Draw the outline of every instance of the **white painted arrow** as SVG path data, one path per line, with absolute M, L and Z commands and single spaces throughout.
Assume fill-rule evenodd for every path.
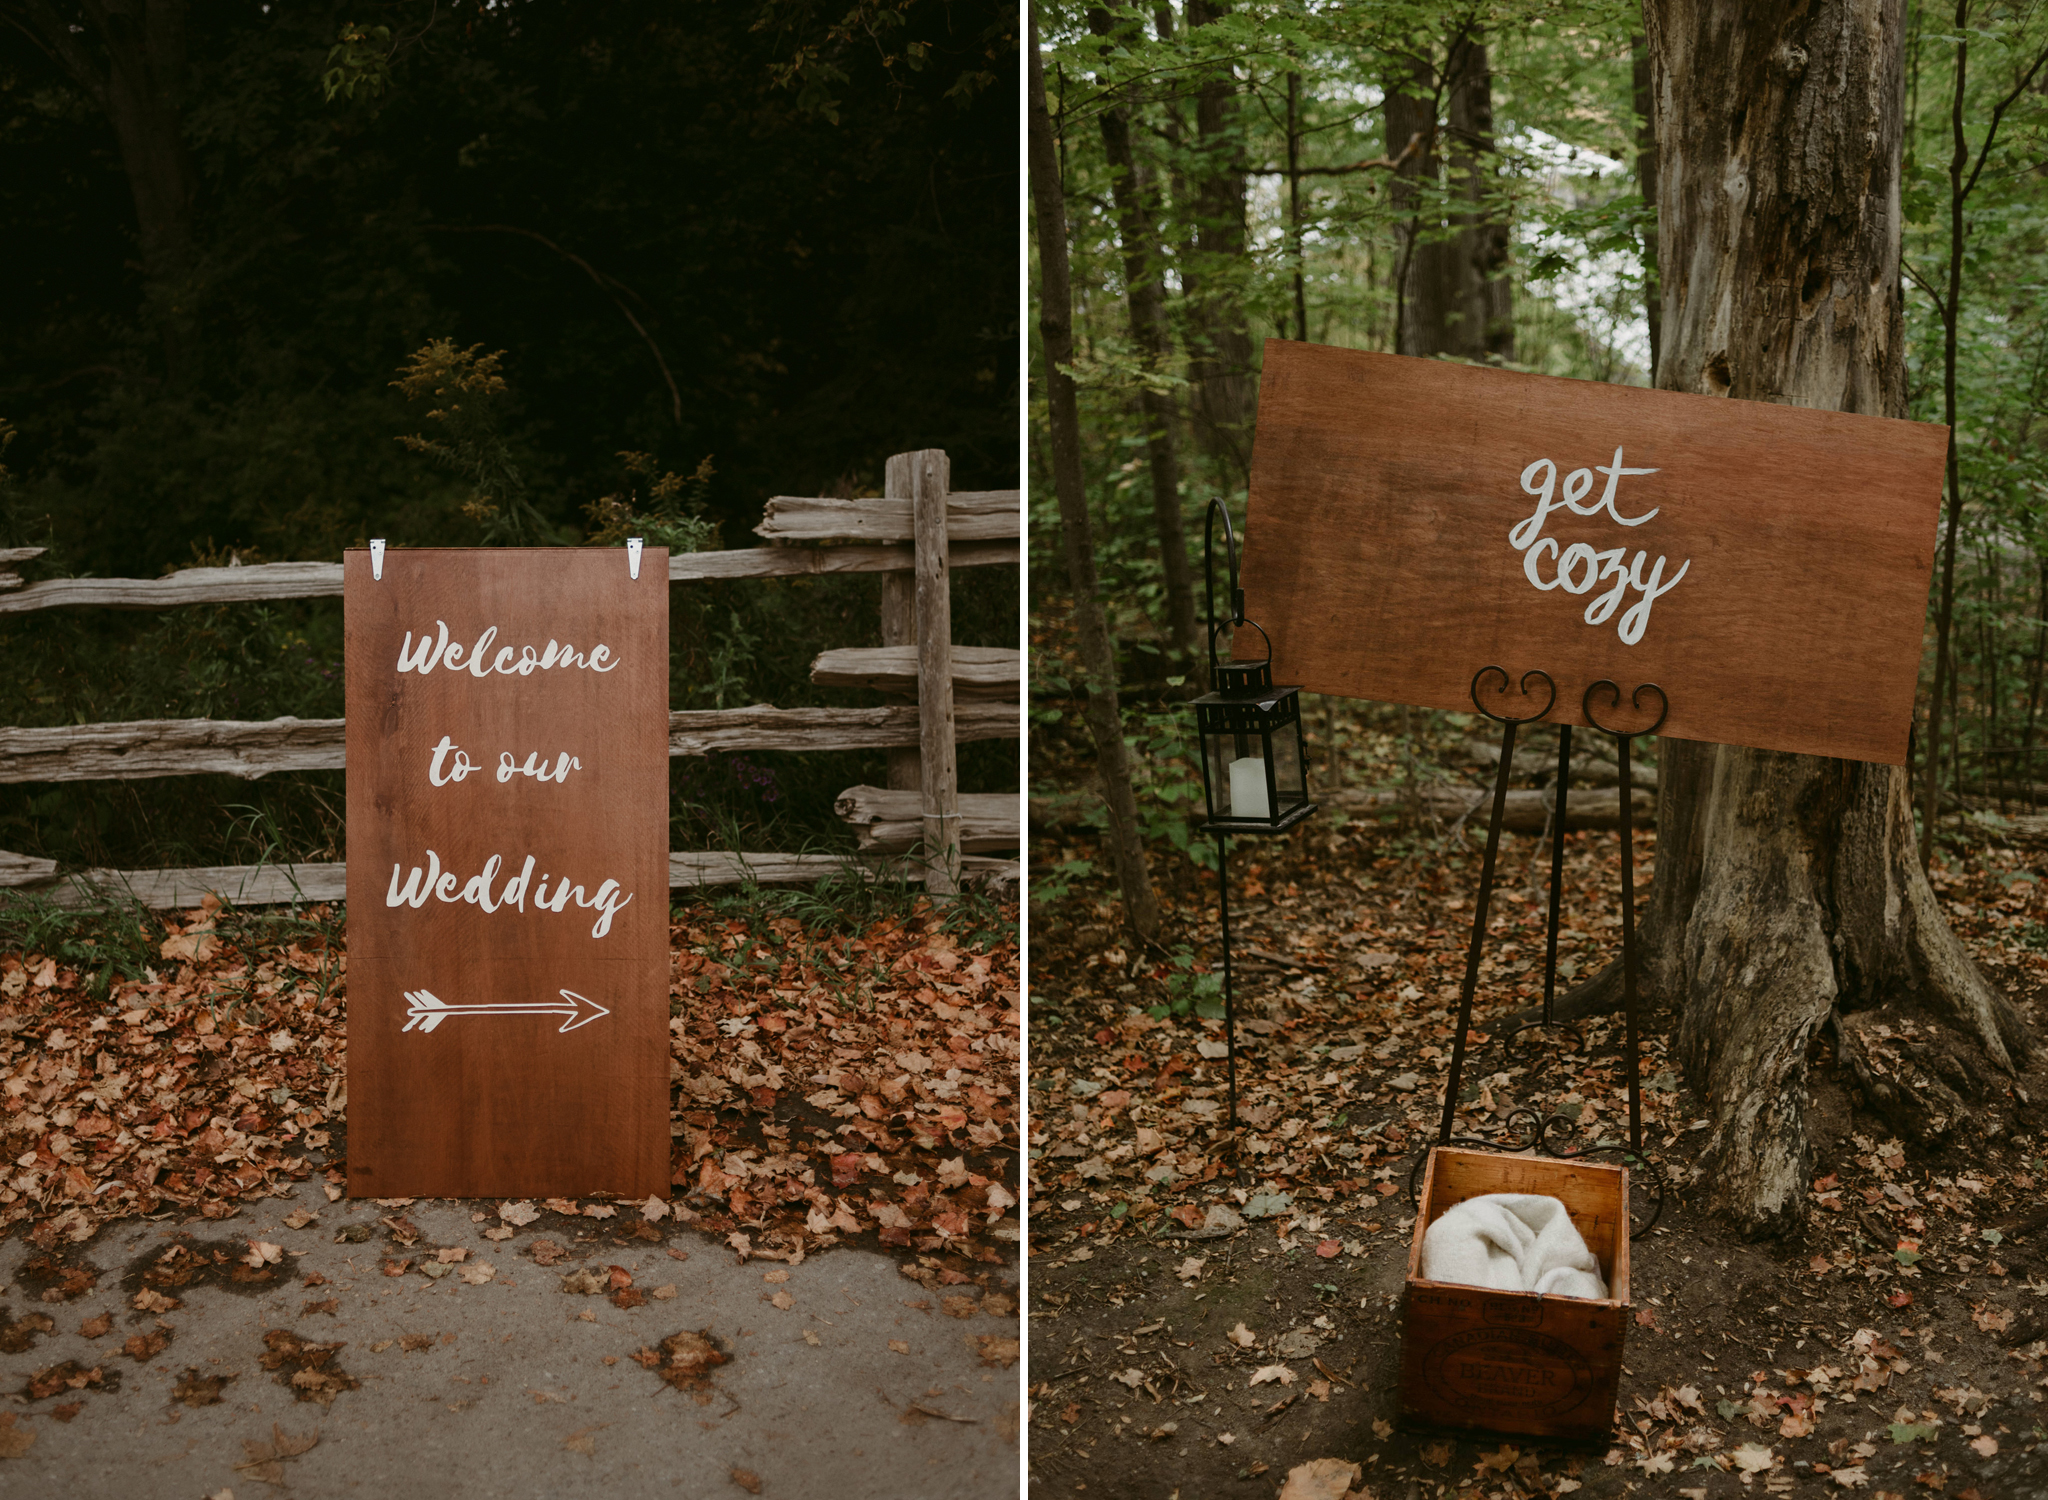
M 410 1033 L 416 1026 L 423 1033 L 430 1033 L 444 1020 L 457 1016 L 479 1015 L 558 1014 L 567 1017 L 558 1032 L 565 1033 L 610 1014 L 608 1009 L 582 995 L 563 989 L 558 992 L 567 1003 L 545 1002 L 522 1004 L 451 1004 L 423 989 L 406 993 L 409 1020 L 403 1030 Z

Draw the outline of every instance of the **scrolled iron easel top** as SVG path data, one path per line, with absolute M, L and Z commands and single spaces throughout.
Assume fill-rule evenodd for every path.
M 1556 684 L 1549 674 L 1541 669 L 1530 669 L 1523 674 L 1518 685 L 1503 667 L 1490 665 L 1480 669 L 1473 677 L 1469 693 L 1475 707 L 1483 716 L 1497 723 L 1518 725 L 1540 721 L 1547 717 L 1555 705 L 1557 692 Z M 1512 685 L 1523 698 L 1530 697 L 1529 684 L 1532 678 L 1540 678 L 1549 691 L 1547 699 L 1540 711 L 1528 715 L 1512 716 L 1498 714 L 1486 708 L 1480 697 L 1480 684 L 1490 674 L 1497 674 L 1501 680 L 1501 692 L 1505 694 Z
M 1647 727 L 1630 730 L 1624 730 L 1601 722 L 1593 707 L 1594 695 L 1604 688 L 1610 699 L 1609 708 L 1619 708 L 1622 696 L 1620 687 L 1612 680 L 1603 678 L 1589 684 L 1582 698 L 1582 714 L 1592 726 L 1620 738 L 1655 734 L 1668 717 L 1669 699 L 1662 687 L 1654 683 L 1641 683 L 1630 696 L 1631 706 L 1640 709 L 1644 692 L 1655 693 L 1659 702 L 1657 718 Z

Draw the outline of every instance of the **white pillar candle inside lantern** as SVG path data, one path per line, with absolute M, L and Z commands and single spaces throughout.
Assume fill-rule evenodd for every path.
M 1256 755 L 1232 760 L 1229 767 L 1230 781 L 1230 816 L 1241 818 L 1267 818 L 1272 815 L 1267 791 L 1264 760 Z

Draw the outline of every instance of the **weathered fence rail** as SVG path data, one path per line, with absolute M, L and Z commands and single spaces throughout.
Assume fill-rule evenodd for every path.
M 182 570 L 158 579 L 63 578 L 22 587 L 18 574 L 0 572 L 0 588 L 19 591 L 0 595 L 0 615 L 63 607 L 98 607 L 128 610 L 159 610 L 194 604 L 258 602 L 336 596 L 342 593 L 342 567 L 339 563 L 291 562 Z M 670 559 L 670 582 L 872 572 L 908 571 L 913 565 L 913 549 L 906 546 L 847 546 L 839 547 L 776 547 L 682 554 Z M 951 553 L 952 566 L 982 566 L 1019 563 L 1019 543 L 982 541 L 966 544 Z M 28 560 L 46 549 L 24 548 L 0 551 L 0 562 Z
M 836 802 L 838 814 L 856 829 L 863 852 L 909 849 L 922 838 L 922 794 L 861 785 L 842 792 Z M 959 847 L 967 853 L 1020 847 L 1022 837 L 1015 794 L 962 794 L 958 798 L 960 812 Z
M 916 539 L 916 497 L 906 495 L 857 500 L 793 497 L 770 498 L 763 523 L 755 528 L 756 534 L 783 542 L 858 540 L 878 542 L 904 542 Z M 986 492 L 951 492 L 945 495 L 944 535 L 949 544 L 1017 538 L 1019 491 L 990 491 Z M 962 565 L 958 557 L 951 559 L 952 565 Z
M 871 648 L 841 648 L 821 653 L 814 661 L 810 679 L 814 684 L 875 689 L 895 693 L 916 694 L 920 669 L 916 646 L 887 646 Z M 1016 699 L 1021 685 L 1021 655 L 1015 650 L 1000 648 L 971 648 L 954 646 L 951 660 L 951 675 L 955 697 Z
M 774 497 L 758 532 L 783 545 L 673 556 L 670 582 L 870 572 L 884 574 L 883 647 L 824 652 L 814 664 L 813 682 L 877 689 L 916 701 L 865 708 L 755 706 L 669 714 L 670 755 L 773 751 L 890 750 L 892 784 L 909 773 L 908 789 L 852 788 L 839 801 L 862 851 L 855 863 L 834 855 L 672 851 L 671 887 L 739 882 L 807 883 L 850 868 L 876 879 L 922 878 L 948 891 L 963 878 L 1015 883 L 1018 864 L 968 851 L 1018 847 L 1020 817 L 1012 794 L 957 794 L 950 751 L 956 742 L 1020 737 L 1020 659 L 1016 651 L 951 646 L 948 614 L 933 604 L 950 567 L 1019 564 L 1022 538 L 1019 491 L 947 492 L 945 455 L 932 451 L 891 459 L 889 496 L 858 500 Z M 263 721 L 164 720 L 0 729 L 0 783 L 63 782 L 217 774 L 253 779 L 286 772 L 344 768 L 345 719 Z M 304 562 L 189 569 L 157 579 L 60 578 L 26 586 L 9 565 L 32 560 L 43 548 L 0 549 L 0 615 L 69 606 L 140 610 L 334 596 L 342 592 L 341 564 Z M 156 910 L 192 905 L 209 892 L 242 904 L 344 899 L 346 865 L 336 862 L 59 874 L 51 861 L 0 851 L 0 887 L 37 888 L 67 906 L 130 898 Z M 937 860 L 899 857 L 919 844 L 941 851 Z
M 0 783 L 146 779 L 195 774 L 220 774 L 254 780 L 280 772 L 344 769 L 345 719 L 263 721 L 151 720 L 0 730 Z M 784 709 L 757 705 L 735 709 L 672 712 L 669 716 L 670 756 L 749 751 L 804 751 L 894 748 L 918 744 L 920 725 L 914 707 Z M 955 713 L 955 735 L 965 741 L 1016 737 L 1015 715 L 1002 703 L 968 702 Z
M 50 861 L 40 861 L 39 893 L 70 909 L 131 900 L 156 911 L 196 906 L 210 893 L 237 905 L 343 901 L 346 897 L 346 862 L 325 862 L 127 871 L 96 868 L 57 878 Z M 838 855 L 701 851 L 671 851 L 669 881 L 671 889 L 754 881 L 760 884 L 806 884 L 854 869 L 873 879 L 919 879 L 923 864 L 868 860 L 852 866 Z M 1008 879 L 1013 861 L 969 856 L 964 862 L 968 877 L 992 880 Z

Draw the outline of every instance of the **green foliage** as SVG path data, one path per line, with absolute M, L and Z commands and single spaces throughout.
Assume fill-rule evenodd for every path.
M 1014 5 L 997 6 L 975 35 L 971 28 L 954 25 L 949 14 L 935 27 L 934 6 L 914 0 L 853 0 L 848 7 L 830 6 L 837 19 L 825 19 L 814 0 L 768 0 L 752 28 L 775 39 L 779 55 L 768 71 L 777 85 L 795 92 L 797 110 L 838 125 L 855 58 L 865 55 L 878 64 L 892 92 L 907 91 L 912 76 L 934 70 L 946 84 L 940 96 L 964 110 L 995 83 L 1018 39 Z
M 0 902 L 0 950 L 56 958 L 61 965 L 77 969 L 94 998 L 104 1001 L 115 979 L 144 981 L 164 935 L 160 920 L 139 905 L 130 903 L 99 909 L 67 909 L 44 897 L 10 891 Z
M 1529 264 L 1528 277 L 1531 282 L 1548 280 L 1572 270 L 1583 254 L 1637 256 L 1643 244 L 1654 238 L 1656 231 L 1656 205 L 1646 203 L 1639 192 L 1625 192 L 1593 202 L 1554 205 L 1541 210 L 1537 216 L 1546 240 L 1560 243 L 1561 249 L 1544 251 Z
M 1031 873 L 1031 894 L 1035 902 L 1056 903 L 1065 899 L 1077 885 L 1085 881 L 1095 873 L 1097 867 L 1094 861 L 1083 859 L 1071 859 L 1047 865 L 1034 863 Z
M 115 900 L 98 907 L 69 908 L 31 892 L 0 892 L 0 951 L 55 958 L 61 965 L 77 969 L 94 999 L 106 1000 L 115 981 L 153 981 L 165 932 L 161 917 L 132 901 Z M 338 904 L 319 906 L 316 915 L 295 903 L 247 910 L 224 905 L 215 915 L 215 930 L 225 942 L 249 948 L 301 943 L 310 951 L 339 950 L 346 931 L 345 909 Z M 338 966 L 323 965 L 316 983 L 322 1001 L 340 973 Z M 250 977 L 240 1006 L 254 1004 L 254 978 Z M 250 1022 L 262 1025 L 261 1010 Z
M 1633 179 L 1632 36 L 1641 12 L 1617 4 L 1505 4 L 1456 9 L 1402 2 L 1347 9 L 1253 0 L 1190 26 L 1187 9 L 1113 8 L 1106 36 L 1094 30 L 1100 14 L 1070 2 L 1039 11 L 1048 95 L 1066 190 L 1078 344 L 1070 372 L 1079 387 L 1083 469 L 1100 592 L 1114 638 L 1140 818 L 1153 853 L 1197 858 L 1202 789 L 1183 700 L 1193 689 L 1169 678 L 1165 648 L 1166 593 L 1147 439 L 1135 411 L 1141 390 L 1165 394 L 1188 418 L 1178 429 L 1182 514 L 1191 524 L 1212 495 L 1245 516 L 1245 448 L 1204 438 L 1199 375 L 1218 321 L 1238 320 L 1246 336 L 1254 379 L 1262 336 L 1297 337 L 1294 276 L 1299 272 L 1312 342 L 1392 350 L 1407 244 L 1445 241 L 1476 211 L 1509 222 L 1516 364 L 1558 375 L 1645 382 L 1642 244 L 1655 227 Z M 1052 662 L 1033 662 L 1034 792 L 1058 800 L 1084 743 L 1071 646 L 1057 635 L 1067 592 L 1042 405 L 1033 405 L 1033 607 Z M 1482 30 L 1491 46 L 1495 141 L 1463 171 L 1441 153 L 1435 173 L 1394 184 L 1389 168 L 1408 144 L 1386 139 L 1385 83 L 1422 67 L 1439 101 L 1452 42 L 1464 27 Z M 1110 107 L 1126 110 L 1162 260 L 1173 355 L 1164 366 L 1140 357 L 1125 302 L 1126 256 L 1100 121 Z M 1285 170 L 1291 111 L 1300 166 L 1299 255 Z M 1220 110 L 1197 95 L 1221 80 L 1231 98 Z
M 1167 961 L 1166 987 L 1169 999 L 1166 1004 L 1149 1008 L 1149 1013 L 1156 1017 L 1193 1015 L 1200 1019 L 1221 1019 L 1224 1015 L 1221 972 L 1198 969 L 1193 949 L 1188 943 L 1176 944 Z
M 499 370 L 503 352 L 481 355 L 481 344 L 458 350 L 451 339 L 434 339 L 413 354 L 393 385 L 411 401 L 440 403 L 425 413 L 427 421 L 440 423 L 446 436 L 433 440 L 418 434 L 399 436 L 398 441 L 412 451 L 430 456 L 462 476 L 472 491 L 461 507 L 463 514 L 481 525 L 480 543 L 517 546 L 562 540 L 528 500 L 525 477 L 502 430 L 500 411 L 509 390 Z
M 27 515 L 47 519 L 82 572 L 149 577 L 202 542 L 283 559 L 330 557 L 375 535 L 404 546 L 472 544 L 479 527 L 461 512 L 478 487 L 390 441 L 398 431 L 449 441 L 391 386 L 391 373 L 432 337 L 502 355 L 518 399 L 500 404 L 524 498 L 558 537 L 606 489 L 619 451 L 645 452 L 686 475 L 707 452 L 719 455 L 704 501 L 730 537 L 756 525 L 766 496 L 878 484 L 885 456 L 919 444 L 946 448 L 962 489 L 1015 484 L 1016 120 L 999 79 L 1014 78 L 1014 5 L 1000 0 L 918 5 L 904 35 L 933 47 L 925 70 L 888 70 L 872 47 L 843 46 L 840 124 L 802 113 L 772 75 L 786 32 L 753 30 L 759 10 L 604 0 L 574 6 L 469 8 L 422 31 L 428 7 L 379 0 L 360 6 L 193 8 L 175 112 L 195 175 L 188 272 L 173 291 L 138 284 L 134 199 L 101 109 L 16 29 L 0 30 L 0 131 L 11 167 L 0 179 L 0 219 L 39 226 L 10 259 L 16 311 L 0 328 L 0 406 L 21 430 L 12 455 Z M 389 29 L 388 83 L 329 106 L 316 86 L 345 23 L 368 54 Z M 993 46 L 999 80 L 962 107 L 946 94 L 958 71 Z M 184 330 L 178 373 L 171 373 L 158 310 Z M 674 376 L 681 412 L 648 348 L 651 338 Z
M 1956 551 L 1956 595 L 1940 780 L 1982 817 L 1990 808 L 2039 806 L 2043 780 L 2043 657 L 2048 637 L 2048 324 L 2041 288 L 2048 285 L 2048 202 L 2038 173 L 2028 169 L 2048 143 L 2048 102 L 2034 89 L 2019 91 L 1991 134 L 1993 112 L 2048 46 L 2048 15 L 1996 7 L 1974 11 L 1964 100 L 1965 186 L 1981 155 L 1984 166 L 1966 200 L 1956 341 L 1956 437 L 1963 507 Z M 1958 38 L 1943 17 L 1910 12 L 1904 178 L 1906 305 L 1910 414 L 1924 420 L 1945 421 L 1944 351 L 1949 272 L 1953 92 Z M 1934 669 L 1931 650 L 1921 680 L 1930 693 Z
M 631 475 L 652 479 L 645 503 L 636 489 L 612 493 L 584 507 L 590 524 L 586 542 L 591 545 L 622 545 L 629 537 L 638 536 L 649 546 L 666 547 L 672 554 L 716 550 L 720 545 L 718 524 L 705 513 L 710 482 L 715 471 L 708 455 L 688 477 L 672 471 L 656 475 L 657 462 L 651 454 L 627 451 L 617 455 Z
M 766 886 L 750 882 L 709 893 L 708 905 L 723 918 L 744 920 L 755 933 L 773 933 L 772 918 L 795 918 L 802 936 L 863 935 L 882 925 L 897 925 L 929 915 L 932 907 L 921 886 L 892 880 L 875 881 L 854 870 L 843 870 L 807 888 Z M 975 947 L 1017 940 L 1018 929 L 1015 919 L 985 893 L 970 888 L 943 907 L 940 929 Z
M 1206 817 L 1206 803 L 1192 711 L 1178 703 L 1159 708 L 1138 707 L 1126 714 L 1127 740 L 1135 770 L 1140 822 L 1148 841 L 1161 841 L 1183 854 L 1192 856 L 1199 826 Z
M 338 41 L 328 54 L 328 69 L 320 78 L 324 96 L 329 103 L 339 96 L 353 100 L 360 90 L 367 98 L 381 95 L 390 82 L 389 63 L 392 49 L 390 28 L 381 25 L 365 28 L 349 22 L 342 27 Z
M 191 563 L 329 558 L 376 535 L 407 547 L 503 542 L 615 543 L 632 534 L 679 551 L 745 535 L 771 493 L 853 493 L 878 487 L 886 455 L 923 444 L 946 448 L 961 489 L 1015 484 L 1015 120 L 1000 79 L 1014 76 L 1014 6 L 995 0 L 916 6 L 889 42 L 895 66 L 859 39 L 823 35 L 841 10 L 786 11 L 757 31 L 761 11 L 616 0 L 558 7 L 464 7 L 454 25 L 392 0 L 342 8 L 194 7 L 173 118 L 194 173 L 189 250 L 176 285 L 142 285 L 129 180 L 101 107 L 15 29 L 0 29 L 0 218 L 39 227 L 13 255 L 14 315 L 0 325 L 0 408 L 20 427 L 0 489 L 0 545 L 49 545 L 29 576 L 150 576 Z M 25 670 L 0 676 L 0 723 L 33 725 L 158 717 L 340 716 L 340 608 L 316 600 L 142 614 L 61 610 L 0 618 L 0 643 Z M 129 868 L 343 857 L 343 778 L 336 773 L 0 787 L 0 847 L 82 866 Z M 869 576 L 679 586 L 671 591 L 675 708 L 880 701 L 807 681 L 817 651 L 877 640 L 879 585 Z M 676 761 L 678 844 L 732 837 L 851 847 L 830 805 L 846 785 L 885 777 L 880 752 Z M 799 108 L 774 74 L 785 46 L 819 45 L 841 76 L 837 125 Z M 1015 601 L 968 573 L 955 599 L 956 640 L 1005 645 L 1016 639 Z M 1014 743 L 962 746 L 964 786 L 1014 785 Z M 997 86 L 954 91 L 963 72 L 995 72 Z

